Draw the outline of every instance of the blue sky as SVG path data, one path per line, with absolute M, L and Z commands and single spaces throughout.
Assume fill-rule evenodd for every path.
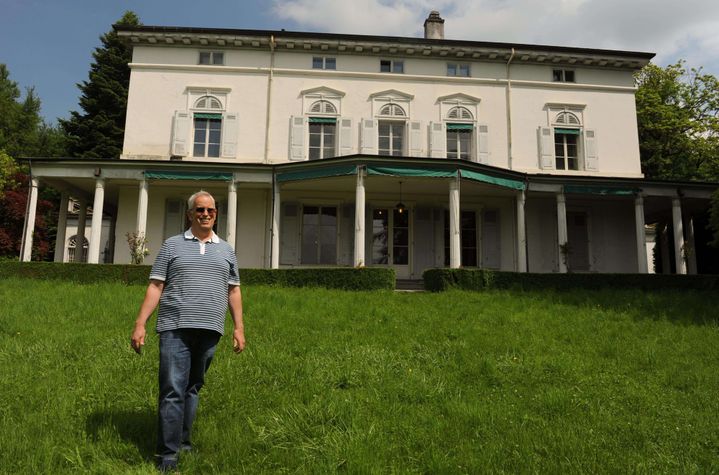
M 423 20 L 431 9 L 439 10 L 445 21 L 446 37 L 452 39 L 515 42 L 645 51 L 657 53 L 656 63 L 662 66 L 685 58 L 690 66 L 703 66 L 706 72 L 719 76 L 719 0 L 542 0 L 314 0 L 120 0 L 0 0 L 0 63 L 7 64 L 12 79 L 24 89 L 33 85 L 42 102 L 42 113 L 50 123 L 76 109 L 79 92 L 75 84 L 87 78 L 93 50 L 100 44 L 99 38 L 127 9 L 136 12 L 143 23 L 149 25 L 291 30 L 403 36 L 421 36 Z

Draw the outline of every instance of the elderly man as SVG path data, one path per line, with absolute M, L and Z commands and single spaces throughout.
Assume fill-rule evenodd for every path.
M 145 324 L 159 303 L 157 326 L 160 354 L 159 381 L 158 442 L 157 446 L 158 468 L 162 471 L 176 470 L 179 451 L 191 450 L 191 431 L 198 404 L 198 394 L 204 383 L 204 377 L 213 357 L 217 343 L 224 330 L 225 316 L 228 304 L 234 324 L 233 341 L 234 351 L 239 354 L 245 347 L 240 284 L 235 253 L 229 244 L 221 239 L 213 232 L 217 211 L 214 199 L 209 193 L 200 190 L 188 199 L 188 215 L 192 227 L 183 233 L 169 238 L 163 243 L 150 273 L 150 282 L 136 320 L 131 342 L 133 349 L 139 354 L 145 342 Z

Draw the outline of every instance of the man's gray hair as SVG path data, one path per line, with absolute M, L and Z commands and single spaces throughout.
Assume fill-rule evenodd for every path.
M 210 193 L 203 190 L 200 190 L 190 196 L 187 202 L 188 207 L 188 211 L 194 209 L 196 199 L 200 197 L 201 196 L 205 196 L 211 198 L 214 206 L 216 203 L 214 198 Z

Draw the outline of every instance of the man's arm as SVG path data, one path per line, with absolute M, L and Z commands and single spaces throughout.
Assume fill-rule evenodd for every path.
M 131 345 L 135 352 L 140 354 L 145 342 L 146 331 L 145 326 L 148 320 L 157 306 L 159 302 L 165 283 L 158 280 L 151 280 L 147 288 L 143 302 L 138 313 L 131 339 Z
M 229 309 L 234 323 L 233 340 L 233 346 L 235 353 L 239 353 L 243 351 L 245 347 L 245 343 L 243 319 L 242 300 L 240 286 L 238 285 L 230 285 L 228 291 Z

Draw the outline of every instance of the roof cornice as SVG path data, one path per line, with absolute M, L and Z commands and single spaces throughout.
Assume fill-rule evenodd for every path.
M 575 67 L 579 66 L 637 70 L 643 67 L 654 57 L 654 53 L 556 46 L 436 39 L 284 31 L 148 26 L 113 26 L 120 37 L 132 45 L 268 50 L 273 40 L 275 51 L 318 53 L 323 54 L 347 54 L 430 58 L 459 61 L 486 61 L 507 62 L 514 52 L 513 63 L 545 64 Z

